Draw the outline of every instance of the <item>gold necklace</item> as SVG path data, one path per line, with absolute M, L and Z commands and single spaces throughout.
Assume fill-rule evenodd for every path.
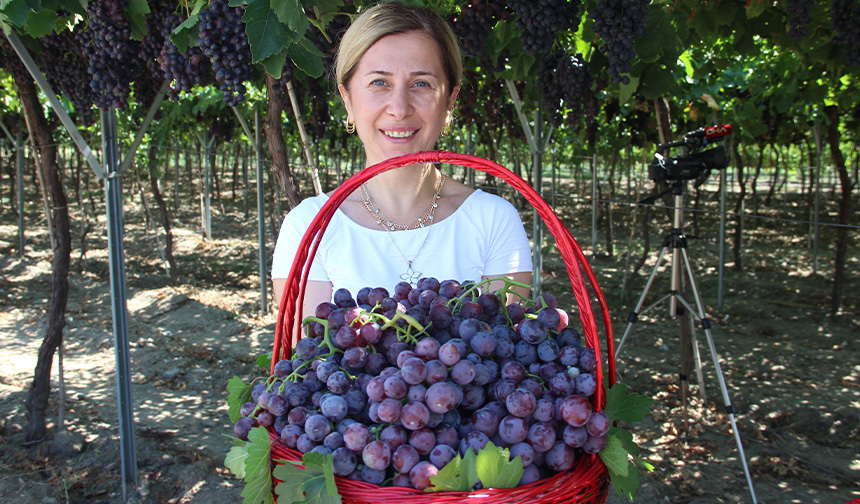
M 366 187 L 366 183 L 361 185 L 362 193 L 362 203 L 367 212 L 373 216 L 377 223 L 387 230 L 409 230 L 421 228 L 432 223 L 434 216 L 442 191 L 446 177 L 444 173 L 441 173 L 441 177 L 436 186 L 434 194 L 427 211 L 418 218 L 416 223 L 407 225 L 396 223 L 386 217 L 379 207 L 374 203 Z

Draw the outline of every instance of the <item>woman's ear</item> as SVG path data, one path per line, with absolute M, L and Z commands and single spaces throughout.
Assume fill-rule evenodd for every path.
M 351 117 L 351 102 L 349 98 L 349 94 L 345 87 L 341 83 L 338 86 L 338 91 L 344 103 L 348 115 L 347 119 L 349 120 Z
M 456 105 L 456 101 L 461 87 L 457 86 L 453 88 L 453 89 L 449 97 L 448 109 L 449 113 L 452 113 Z

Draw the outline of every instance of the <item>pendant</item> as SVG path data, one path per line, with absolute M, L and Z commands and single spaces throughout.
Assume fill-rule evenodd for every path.
M 407 261 L 407 270 L 404 274 L 400 275 L 401 279 L 413 285 L 417 284 L 417 280 L 421 277 L 421 272 L 417 272 L 411 267 L 412 261 Z

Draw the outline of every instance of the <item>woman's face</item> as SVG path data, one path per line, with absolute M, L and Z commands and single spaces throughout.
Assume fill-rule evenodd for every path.
M 384 37 L 371 46 L 361 58 L 346 89 L 341 85 L 339 89 L 347 110 L 349 120 L 355 122 L 357 133 L 365 147 L 367 167 L 396 156 L 433 149 L 449 112 L 453 107 L 459 88 L 448 90 L 448 79 L 443 67 L 438 46 L 435 41 L 423 32 L 413 31 Z

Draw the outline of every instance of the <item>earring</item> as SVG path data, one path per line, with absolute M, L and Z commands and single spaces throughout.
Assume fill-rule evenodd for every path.
M 451 131 L 451 127 L 450 122 L 446 122 L 441 131 L 441 137 L 444 138 L 448 137 Z
M 355 126 L 355 122 L 350 122 L 348 118 L 347 120 L 345 128 L 345 129 L 348 134 L 352 134 L 354 133 L 356 128 Z

